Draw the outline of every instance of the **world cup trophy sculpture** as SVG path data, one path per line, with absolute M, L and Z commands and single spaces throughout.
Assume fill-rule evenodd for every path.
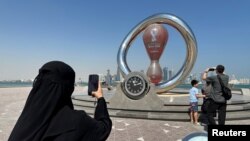
M 150 79 L 151 83 L 157 84 L 158 83 L 162 80 L 163 76 L 162 75 L 162 70 L 159 63 L 159 60 L 163 52 L 168 39 L 168 33 L 166 29 L 160 24 L 151 24 L 153 25 L 149 25 L 145 30 L 143 37 L 144 44 L 147 51 L 149 57 L 151 61 L 151 63 L 147 71 L 147 75 Z
M 158 111 L 164 108 L 164 101 L 158 97 L 157 93 L 165 93 L 174 88 L 182 82 L 188 76 L 192 69 L 194 65 L 197 55 L 197 45 L 195 37 L 191 29 L 183 20 L 176 16 L 171 14 L 166 14 L 161 14 L 153 15 L 149 17 L 142 21 L 133 28 L 125 38 L 121 44 L 117 56 L 117 63 L 120 71 L 124 79 L 122 82 L 117 85 L 115 94 L 109 101 L 111 107 L 134 110 L 135 109 L 139 110 Z M 159 61 L 164 51 L 166 45 L 168 41 L 168 31 L 164 27 L 164 23 L 176 29 L 180 33 L 184 40 L 186 44 L 186 56 L 182 66 L 173 77 L 168 80 L 162 80 L 163 74 Z M 134 41 L 142 32 L 142 34 L 144 45 L 151 62 L 146 75 L 142 72 L 136 71 L 131 71 L 127 63 L 127 54 L 129 49 Z

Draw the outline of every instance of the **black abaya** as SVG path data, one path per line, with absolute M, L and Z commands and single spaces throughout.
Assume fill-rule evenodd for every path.
M 23 110 L 9 138 L 9 141 L 101 141 L 106 140 L 111 130 L 112 123 L 109 117 L 105 100 L 106 99 L 102 98 L 98 99 L 98 103 L 96 108 L 95 115 L 94 119 L 89 116 L 83 111 L 77 111 L 73 109 L 73 105 L 71 100 L 71 96 L 74 90 L 75 73 L 73 69 L 68 65 L 62 62 L 56 61 L 51 62 L 47 63 L 39 70 L 39 74 L 36 78 Z

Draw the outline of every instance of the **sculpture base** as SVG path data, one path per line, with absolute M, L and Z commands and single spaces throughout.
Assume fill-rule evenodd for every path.
M 113 90 L 109 91 L 104 88 L 104 96 L 107 101 L 107 105 L 110 116 L 114 117 L 131 118 L 149 119 L 156 120 L 181 121 L 190 121 L 189 112 L 189 107 L 190 107 L 188 89 L 176 89 L 172 90 L 172 93 L 167 93 L 156 96 L 154 92 L 153 93 L 152 86 L 149 93 L 143 98 L 139 100 L 132 100 L 128 98 L 124 95 L 119 87 L 117 87 L 117 90 Z M 250 96 L 243 94 L 241 90 L 235 90 L 234 89 L 232 99 L 229 100 L 227 104 L 227 120 L 239 120 L 250 119 Z M 86 92 L 76 93 L 71 97 L 73 102 L 75 110 L 83 110 L 90 115 L 94 115 L 96 106 L 96 99 L 92 97 L 88 96 L 87 91 Z M 202 99 L 199 99 L 199 113 L 202 103 Z
M 134 110 L 147 110 L 152 111 L 150 110 L 159 111 L 164 107 L 164 103 L 157 95 L 153 85 L 150 86 L 150 89 L 148 93 L 142 98 L 138 100 L 133 100 L 129 98 L 125 95 L 121 89 L 121 84 L 119 84 L 113 97 L 109 99 L 109 105 L 110 107 L 114 107 L 119 109 Z

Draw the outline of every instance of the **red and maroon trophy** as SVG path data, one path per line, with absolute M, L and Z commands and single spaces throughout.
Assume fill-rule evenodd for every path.
M 168 39 L 168 33 L 166 29 L 160 24 L 152 24 L 147 27 L 144 32 L 143 37 L 144 44 L 147 51 L 149 58 L 150 56 L 151 63 L 147 71 L 147 75 L 150 79 L 151 82 L 155 84 L 160 83 L 163 77 L 162 74 L 162 70 L 159 63 L 159 60 L 163 52 Z

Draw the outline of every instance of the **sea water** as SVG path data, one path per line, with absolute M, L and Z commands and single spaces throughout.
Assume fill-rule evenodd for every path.
M 32 82 L 1 82 L 0 80 L 0 88 L 4 88 L 19 87 L 30 87 L 32 86 Z M 238 85 L 233 85 L 233 88 L 239 89 L 242 88 L 249 88 L 250 90 L 250 84 L 236 84 Z M 191 84 L 181 84 L 176 87 L 177 88 L 189 89 L 191 88 Z M 202 84 L 200 84 L 198 88 L 202 88 Z M 80 86 L 85 86 L 88 84 L 86 83 L 85 85 L 85 83 Z

